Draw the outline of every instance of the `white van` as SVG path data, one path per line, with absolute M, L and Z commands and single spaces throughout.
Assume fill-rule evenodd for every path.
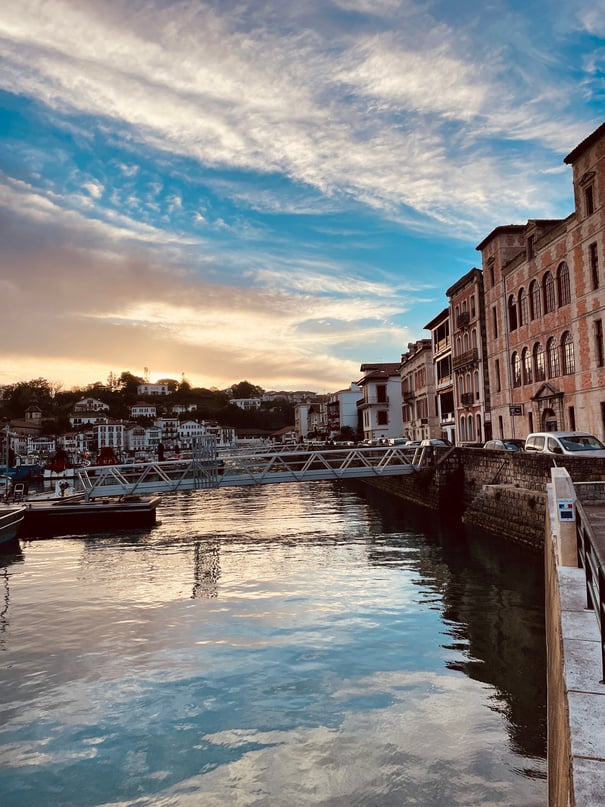
M 605 457 L 605 446 L 600 440 L 590 433 L 574 431 L 555 431 L 551 432 L 531 433 L 525 440 L 525 451 L 581 457 Z

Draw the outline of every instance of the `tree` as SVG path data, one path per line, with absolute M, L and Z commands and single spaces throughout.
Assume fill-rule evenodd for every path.
M 133 375 L 133 374 L 128 371 L 123 371 L 119 378 L 118 389 L 123 393 L 132 395 L 136 395 L 138 386 L 145 383 L 144 379 Z
M 232 396 L 234 398 L 240 399 L 251 398 L 258 398 L 263 396 L 264 391 L 261 387 L 254 385 L 247 381 L 242 381 L 231 386 Z

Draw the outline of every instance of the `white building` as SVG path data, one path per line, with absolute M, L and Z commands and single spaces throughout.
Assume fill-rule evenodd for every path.
M 362 424 L 364 439 L 378 439 L 402 436 L 403 431 L 400 363 L 363 363 L 360 368 L 364 375 L 356 384 L 362 389 L 363 396 L 357 405 L 362 415 Z
M 348 389 L 338 391 L 334 393 L 328 394 L 326 404 L 326 413 L 328 437 L 331 438 L 345 427 L 351 428 L 356 434 L 358 426 L 358 402 L 362 399 L 363 395 L 361 388 L 356 384 L 352 383 Z
M 155 405 L 143 401 L 139 401 L 130 407 L 130 416 L 133 418 L 141 417 L 154 418 L 157 416 L 157 409 Z
M 155 384 L 145 383 L 137 386 L 137 395 L 142 396 L 165 396 L 169 394 L 169 388 L 167 384 Z
M 75 403 L 72 410 L 74 413 L 89 412 L 99 412 L 103 411 L 107 412 L 110 408 L 109 405 L 97 399 L 90 397 L 86 397 Z
M 230 403 L 237 406 L 241 409 L 245 411 L 254 411 L 259 410 L 261 406 L 262 400 L 261 398 L 231 398 Z
M 119 451 L 125 450 L 125 427 L 124 423 L 116 421 L 103 423 L 97 424 L 93 427 L 99 449 L 107 446 Z

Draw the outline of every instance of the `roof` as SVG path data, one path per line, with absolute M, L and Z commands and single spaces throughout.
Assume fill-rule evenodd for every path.
M 580 157 L 583 152 L 603 137 L 605 137 L 605 123 L 603 123 L 575 147 L 564 159 L 564 164 L 572 164 Z
M 360 368 L 361 371 L 365 373 L 372 371 L 379 371 L 391 375 L 398 374 L 400 363 L 398 362 L 393 362 L 385 363 L 377 362 L 375 363 L 363 363 Z
M 425 329 L 430 330 L 435 327 L 436 327 L 442 322 L 449 318 L 449 308 L 445 308 L 438 314 L 428 323 L 424 327 Z
M 514 234 L 525 231 L 527 225 L 520 225 L 511 224 L 507 225 L 502 225 L 495 228 L 484 238 L 480 244 L 476 246 L 476 250 L 481 251 L 487 243 L 499 235 Z

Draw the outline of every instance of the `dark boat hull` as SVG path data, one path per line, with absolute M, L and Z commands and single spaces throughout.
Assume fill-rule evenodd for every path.
M 95 499 L 88 501 L 82 499 L 70 500 L 49 500 L 45 502 L 25 502 L 25 515 L 18 535 L 23 538 L 48 537 L 75 534 L 91 534 L 111 531 L 151 527 L 156 523 L 156 509 L 161 497 L 141 497 L 133 496 L 120 499 Z
M 0 506 L 0 551 L 5 551 L 17 542 L 17 536 L 21 526 L 24 521 L 25 507 L 21 506 Z

